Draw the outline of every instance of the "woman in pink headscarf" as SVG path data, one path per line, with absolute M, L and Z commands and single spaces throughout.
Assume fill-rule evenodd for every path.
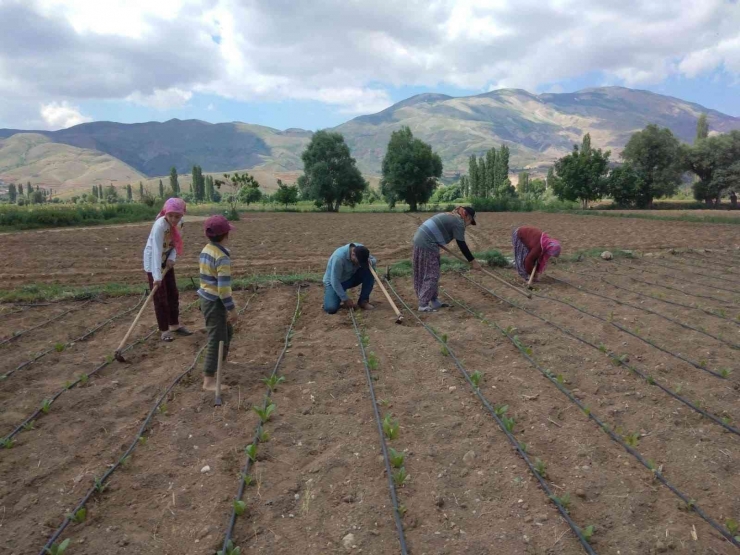
M 528 281 L 536 263 L 537 267 L 535 281 L 537 281 L 546 268 L 550 257 L 559 257 L 561 250 L 560 243 L 538 228 L 529 226 L 524 226 L 514 230 L 512 234 L 512 243 L 514 250 L 514 258 L 517 271 L 522 278 Z
M 165 203 L 163 208 L 158 215 L 149 235 L 143 256 L 144 269 L 147 274 L 150 290 L 156 285 L 160 285 L 154 296 L 153 301 L 157 321 L 161 335 L 162 341 L 173 341 L 173 334 L 186 336 L 193 334 L 179 323 L 179 293 L 176 282 L 174 267 L 177 255 L 182 254 L 183 246 L 181 234 L 182 219 L 186 211 L 186 203 L 180 198 L 170 198 Z M 169 269 L 163 277 L 164 268 Z

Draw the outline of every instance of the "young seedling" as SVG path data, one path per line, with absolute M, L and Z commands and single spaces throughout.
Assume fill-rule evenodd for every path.
M 402 504 L 398 506 L 398 511 L 401 517 L 405 516 L 406 512 L 407 514 L 407 509 L 405 505 Z
M 102 493 L 107 489 L 108 485 L 103 483 L 99 478 L 95 478 L 95 489 L 98 494 Z
M 234 511 L 237 516 L 240 516 L 245 512 L 246 508 L 246 504 L 244 501 L 240 500 L 234 500 L 233 505 Z
M 0 447 L 1 445 L 3 449 L 11 449 L 13 446 L 15 442 L 12 438 L 4 438 L 0 444 Z
M 256 461 L 257 451 L 257 445 L 253 444 L 249 444 L 245 449 L 245 452 L 249 458 L 253 463 Z
M 285 378 L 282 376 L 273 375 L 268 378 L 262 378 L 262 382 L 266 384 L 269 389 L 274 392 L 279 384 L 285 381 Z
M 114 358 L 114 356 L 112 355 L 107 355 L 105 359 L 105 360 L 107 364 L 111 364 L 113 362 Z
M 509 418 L 509 417 L 504 416 L 502 417 L 501 418 L 502 422 L 506 430 L 511 433 L 513 430 L 515 424 L 515 420 L 513 418 Z
M 79 383 L 82 385 L 86 385 L 89 381 L 89 375 L 84 373 L 79 376 Z
M 655 385 L 655 379 L 651 376 L 649 375 L 647 378 L 647 380 L 648 384 L 653 385 Z
M 57 342 L 54 346 L 55 351 L 58 352 L 62 352 L 65 350 L 66 346 L 64 343 Z
M 66 551 L 70 543 L 70 539 L 69 538 L 65 540 L 60 544 L 54 544 L 49 548 L 44 548 L 45 552 L 49 555 L 63 555 Z
M 408 477 L 405 467 L 401 466 L 397 471 L 393 473 L 393 479 L 396 486 L 403 486 L 406 481 Z
M 162 403 L 158 408 L 158 412 L 163 415 L 166 415 L 168 410 L 167 404 L 166 403 Z
M 723 416 L 721 420 L 725 425 L 729 425 L 731 422 L 731 418 L 727 416 Z
M 35 424 L 34 426 L 35 420 L 34 422 L 33 420 L 28 422 L 23 425 L 23 430 L 25 431 L 29 431 L 35 429 Z
M 559 385 L 563 385 L 565 383 L 565 379 L 563 375 L 562 374 L 558 374 L 556 377 L 556 380 Z
M 591 412 L 590 408 L 589 407 L 585 407 L 582 409 L 583 413 L 587 416 L 590 416 Z
M 537 474 L 544 478 L 547 476 L 546 468 L 546 464 L 541 460 L 538 457 L 535 461 L 535 470 Z
M 270 420 L 271 415 L 276 408 L 276 404 L 272 403 L 263 408 L 255 406 L 253 406 L 253 411 L 259 416 L 261 424 L 263 424 Z
M 528 447 L 526 443 L 522 442 L 518 442 L 518 445 L 521 450 L 525 453 L 527 453 Z
M 259 440 L 262 444 L 263 443 L 269 442 L 271 436 L 270 436 L 269 432 L 263 429 L 261 429 L 259 436 Z
M 740 528 L 738 522 L 733 519 L 729 518 L 725 521 L 725 524 L 727 528 L 733 536 L 737 536 L 738 535 L 738 531 Z
M 478 371 L 474 371 L 470 376 L 470 378 L 476 388 L 480 388 L 480 382 L 482 378 L 482 373 Z
M 559 504 L 567 511 L 570 506 L 571 502 L 569 493 L 565 493 L 564 495 L 559 497 L 557 496 L 551 496 L 551 499 Z
M 142 435 L 138 437 L 138 441 L 140 445 L 145 445 L 147 442 L 147 437 L 143 435 Z
M 253 477 L 250 475 L 246 474 L 242 474 L 241 477 L 244 483 L 247 487 L 251 485 L 253 482 Z
M 593 525 L 590 525 L 585 528 L 581 530 L 581 532 L 584 538 L 589 543 L 593 535 L 595 529 Z
M 508 405 L 495 405 L 494 410 L 495 414 L 499 417 L 503 417 L 506 413 L 508 409 Z
M 232 540 L 228 540 L 226 544 L 226 549 L 217 551 L 217 555 L 240 555 L 241 551 L 240 547 L 235 547 Z
M 121 466 L 125 466 L 124 467 L 128 466 L 129 463 L 131 459 L 131 457 L 132 456 L 128 455 L 124 457 L 123 457 L 120 462 Z
M 705 359 L 700 359 L 699 362 L 699 366 L 705 368 L 707 367 L 708 361 Z
M 731 372 L 732 371 L 727 369 L 727 368 L 724 368 L 720 369 L 720 374 L 723 378 L 727 378 L 730 376 Z
M 610 311 L 608 315 L 608 322 L 613 322 L 614 318 L 614 312 L 612 311 Z
M 74 513 L 70 513 L 65 516 L 72 522 L 79 524 L 83 523 L 86 519 L 87 512 L 85 507 L 82 507 Z
M 397 438 L 399 434 L 399 425 L 397 421 L 391 419 L 390 414 L 387 414 L 384 419 L 382 424 L 383 430 L 386 436 L 389 440 L 393 440 Z
M 42 401 L 41 409 L 44 414 L 48 414 L 50 410 L 52 402 L 50 399 L 46 399 Z
M 66 381 L 65 382 L 63 386 L 65 390 L 66 388 L 67 390 L 71 388 L 73 384 L 73 382 L 69 380 L 68 380 Z
M 367 360 L 368 366 L 371 370 L 375 370 L 378 368 L 378 364 L 379 364 L 377 356 L 373 352 L 369 352 L 367 356 Z
M 449 356 L 450 353 L 448 348 L 447 345 L 443 345 L 440 350 L 441 350 L 441 354 L 444 356 Z
M 602 353 L 606 354 L 607 352 L 607 347 L 602 343 L 599 344 L 599 349 Z
M 405 458 L 405 454 L 403 452 L 399 452 L 392 448 L 389 448 L 389 458 L 391 465 L 395 468 L 399 468 L 403 467 L 404 462 Z
M 639 445 L 639 441 L 640 435 L 637 431 L 633 433 L 625 435 L 623 439 L 624 439 L 625 443 L 631 447 L 635 448 Z

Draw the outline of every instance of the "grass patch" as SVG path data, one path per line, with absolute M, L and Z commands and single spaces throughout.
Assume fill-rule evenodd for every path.
M 485 267 L 507 267 L 510 265 L 508 259 L 497 250 L 486 250 L 488 251 L 477 252 L 473 253 L 474 257 Z M 441 259 L 441 271 L 446 272 L 457 271 L 469 269 L 469 264 L 463 262 L 451 257 L 443 256 Z M 412 264 L 411 260 L 403 260 L 396 263 L 391 266 L 391 272 L 393 276 L 404 277 L 412 275 Z
M 740 225 L 740 217 L 734 216 L 700 215 L 693 214 L 673 215 L 661 215 L 636 211 L 628 213 L 616 213 L 607 211 L 589 210 L 571 210 L 566 212 L 573 215 L 618 218 L 631 218 L 651 220 L 674 221 L 680 221 L 698 223 L 714 223 L 723 224 Z
M 159 211 L 159 207 L 150 207 L 142 204 L 132 203 L 127 204 L 79 205 L 34 205 L 28 206 L 0 205 L 0 232 L 11 232 L 23 230 L 77 226 L 91 226 L 105 224 L 119 224 L 153 220 Z

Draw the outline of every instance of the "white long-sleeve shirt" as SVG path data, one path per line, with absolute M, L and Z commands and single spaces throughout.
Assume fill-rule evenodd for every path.
M 160 281 L 162 278 L 162 265 L 168 260 L 176 261 L 176 252 L 171 242 L 171 236 L 170 225 L 164 216 L 155 221 L 150 232 L 143 255 L 143 264 L 145 272 L 151 273 L 154 281 Z M 165 258 L 165 255 L 169 249 L 170 253 Z M 181 219 L 180 227 L 183 225 Z

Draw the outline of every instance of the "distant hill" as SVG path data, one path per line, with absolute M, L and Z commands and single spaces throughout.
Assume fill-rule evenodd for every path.
M 672 97 L 619 87 L 585 89 L 576 93 L 535 95 L 522 90 L 504 89 L 469 97 L 452 97 L 440 94 L 424 94 L 411 97 L 376 114 L 357 117 L 333 129 L 343 133 L 362 171 L 369 176 L 378 175 L 391 132 L 407 124 L 416 136 L 430 143 L 442 157 L 448 178 L 467 171 L 468 157 L 505 143 L 510 147 L 512 173 L 524 168 L 542 173 L 559 157 L 569 152 L 587 131 L 591 134 L 594 146 L 612 150 L 614 160 L 631 135 L 651 122 L 669 128 L 684 141 L 692 142 L 698 115 L 707 113 L 712 133 L 740 129 L 740 119 Z M 11 178 L 22 181 L 34 172 L 68 184 L 71 179 L 57 173 L 41 172 L 39 168 L 56 166 L 58 151 L 51 146 L 68 145 L 82 150 L 64 151 L 68 157 L 76 153 L 75 164 L 67 163 L 70 168 L 80 166 L 75 175 L 89 179 L 98 178 L 103 153 L 120 160 L 123 167 L 142 175 L 130 178 L 156 184 L 174 165 L 180 174 L 189 174 L 194 164 L 199 164 L 205 172 L 221 172 L 247 169 L 259 174 L 268 189 L 273 189 L 276 177 L 292 182 L 302 168 L 300 156 L 313 133 L 299 129 L 277 130 L 267 127 L 236 122 L 213 124 L 197 120 L 173 120 L 161 123 L 124 124 L 109 122 L 93 122 L 54 132 L 32 132 L 47 138 L 50 145 L 35 151 L 34 166 L 15 163 L 12 173 L 0 172 L 0 179 Z M 0 139 L 28 132 L 0 128 Z M 94 163 L 97 168 L 88 172 L 82 167 Z
M 121 185 L 142 179 L 143 175 L 113 156 L 100 152 L 52 142 L 47 136 L 33 133 L 18 133 L 6 139 L 0 139 L 0 181 L 40 184 L 48 188 L 54 188 L 61 192 L 86 188 L 93 184 L 112 184 Z

